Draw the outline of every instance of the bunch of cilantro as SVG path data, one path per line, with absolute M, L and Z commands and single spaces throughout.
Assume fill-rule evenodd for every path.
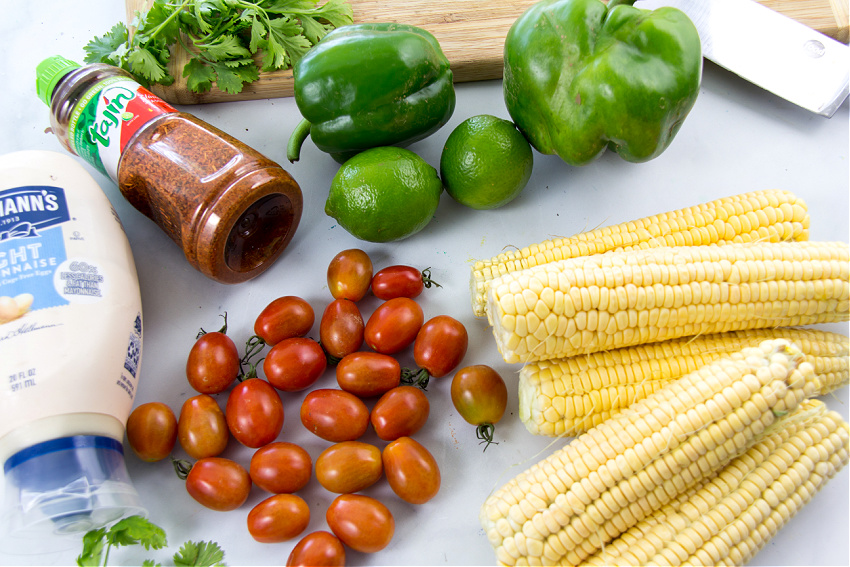
M 84 567 L 101 567 L 107 565 L 110 550 L 114 547 L 133 545 L 141 545 L 146 549 L 161 549 L 167 545 L 166 536 L 163 529 L 141 516 L 130 516 L 119 521 L 109 528 L 94 529 L 86 533 L 83 538 L 83 549 L 77 560 L 77 565 Z M 223 566 L 224 553 L 216 543 L 203 541 L 199 542 L 188 541 L 172 557 L 172 564 L 178 567 L 202 567 Z M 145 560 L 141 567 L 152 567 L 161 565 L 150 560 Z
M 318 0 L 155 0 L 148 11 L 136 12 L 130 29 L 123 23 L 119 23 L 103 36 L 94 38 L 84 47 L 86 63 L 105 63 L 125 69 L 146 87 L 152 84 L 171 85 L 175 80 L 166 67 L 172 55 L 172 47 L 186 50 L 192 56 L 182 70 L 189 88 L 196 93 L 208 92 L 214 81 L 220 90 L 233 94 L 241 92 L 245 84 L 257 80 L 260 71 L 275 71 L 289 68 L 333 28 L 353 23 L 352 7 L 344 0 L 328 0 L 321 6 Z

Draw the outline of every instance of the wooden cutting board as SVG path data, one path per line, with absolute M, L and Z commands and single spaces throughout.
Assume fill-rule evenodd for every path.
M 348 0 L 352 6 L 355 22 L 399 22 L 419 26 L 433 33 L 451 63 L 455 81 L 460 82 L 502 78 L 502 54 L 505 35 L 515 19 L 537 0 L 395 0 Z M 171 74 L 178 79 L 169 87 L 156 86 L 152 89 L 158 96 L 174 104 L 190 104 L 283 97 L 292 95 L 292 70 L 262 73 L 257 81 L 245 86 L 241 93 L 233 95 L 218 90 L 215 86 L 207 93 L 200 94 L 189 91 L 181 71 L 188 59 L 183 49 L 174 50 L 169 67 Z M 848 0 L 758 0 L 763 4 L 842 42 L 848 42 Z M 132 22 L 134 12 L 150 4 L 150 0 L 125 0 L 128 22 Z

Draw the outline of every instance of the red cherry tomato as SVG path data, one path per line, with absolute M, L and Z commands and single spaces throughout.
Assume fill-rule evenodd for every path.
M 317 531 L 304 536 L 296 545 L 291 552 L 286 563 L 286 567 L 345 567 L 345 549 L 341 541 L 328 531 Z
M 251 482 L 248 472 L 240 465 L 232 460 L 219 457 L 212 457 L 196 461 L 189 472 L 186 479 L 186 489 L 193 498 L 205 507 L 218 511 L 226 511 L 233 510 L 239 507 L 247 500 L 251 487 Z
M 128 443 L 137 456 L 144 461 L 151 462 L 159 461 L 170 455 L 177 439 L 177 420 L 171 408 L 165 404 L 158 402 L 148 402 L 140 405 L 133 410 L 129 416 L 126 427 Z
M 327 366 L 327 359 L 321 345 L 312 339 L 304 337 L 291 337 L 283 340 L 274 345 L 267 354 L 263 362 L 263 368 L 265 376 L 269 383 L 280 391 L 293 392 L 303 390 L 313 385 L 324 372 Z
M 409 437 L 402 437 L 389 443 L 384 449 L 382 454 L 383 464 L 387 480 L 391 488 L 400 498 L 412 504 L 422 504 L 432 499 L 438 493 L 441 482 L 440 470 L 432 454 L 421 444 Z
M 363 401 L 354 394 L 339 389 L 318 389 L 310 392 L 303 401 L 300 408 L 300 416 L 303 426 L 322 439 L 333 442 L 352 441 L 361 437 L 368 427 L 369 419 L 369 410 Z
M 470 424 L 477 426 L 476 436 L 488 445 L 493 442 L 494 426 L 503 416 L 507 403 L 507 389 L 504 381 L 496 371 L 485 365 L 476 365 L 463 368 L 455 374 L 450 388 L 451 398 L 454 406 L 462 417 Z
M 247 519 L 247 524 L 249 532 L 256 541 L 263 543 L 277 543 L 289 540 L 301 534 L 307 528 L 310 518 L 310 508 L 303 498 L 293 494 L 277 494 L 258 503 L 249 513 Z
M 278 393 L 269 383 L 258 378 L 250 378 L 237 385 L 229 395 L 225 410 L 225 417 L 231 434 L 242 444 L 252 448 L 257 448 L 274 441 L 282 429 L 284 418 L 284 412 L 282 402 Z
M 363 553 L 373 553 L 384 549 L 390 542 L 394 534 L 395 522 L 390 510 L 381 502 L 368 496 L 356 494 L 341 494 L 329 506 L 326 513 L 326 521 L 331 530 L 346 546 Z
M 393 357 L 383 354 L 371 352 L 355 352 L 343 358 L 338 364 L 336 370 L 337 381 L 341 389 L 360 397 L 380 396 L 400 384 L 401 372 L 400 364 Z
M 403 265 L 394 265 L 382 269 L 373 276 L 371 286 L 373 294 L 380 299 L 387 300 L 397 297 L 403 297 L 414 298 L 420 295 L 426 287 L 433 285 L 440 286 L 430 279 L 430 268 L 421 271 L 414 267 Z
M 393 354 L 398 352 L 413 343 L 424 321 L 424 314 L 422 309 L 414 300 L 404 297 L 399 297 L 384 302 L 374 311 L 367 321 L 364 332 L 364 340 L 369 347 L 375 351 L 384 354 Z
M 362 346 L 365 326 L 361 312 L 353 301 L 346 299 L 336 299 L 327 306 L 323 314 L 320 324 L 320 341 L 327 354 L 335 359 L 340 359 L 349 354 L 356 351 Z
M 349 249 L 338 253 L 330 262 L 327 272 L 327 283 L 332 296 L 336 299 L 348 299 L 356 302 L 363 298 L 368 291 L 372 277 L 372 263 L 367 253 L 359 249 Z
M 315 321 L 315 314 L 313 309 L 304 299 L 294 296 L 284 296 L 274 300 L 265 307 L 255 321 L 254 328 L 254 333 L 270 345 L 274 345 L 287 338 L 304 336 L 309 332 Z
M 340 493 L 352 493 L 361 491 L 377 482 L 382 477 L 382 465 L 381 450 L 373 445 L 357 441 L 345 441 L 331 446 L 324 450 L 316 460 L 316 478 L 323 487 L 331 492 Z
M 420 330 L 414 342 L 414 360 L 419 367 L 425 370 L 433 377 L 442 377 L 454 370 L 461 362 L 466 353 L 468 346 L 468 334 L 463 324 L 448 315 L 439 315 L 427 321 Z
M 312 473 L 312 460 L 308 452 L 294 443 L 282 442 L 273 442 L 258 449 L 251 458 L 249 469 L 249 474 L 254 484 L 267 491 L 275 494 L 292 493 L 302 489 L 309 483 Z
M 224 413 L 215 399 L 207 394 L 200 394 L 186 400 L 181 409 L 177 429 L 179 442 L 186 453 L 196 459 L 217 456 L 223 452 L 227 445 L 230 436 Z
M 222 332 L 215 331 L 205 333 L 198 338 L 191 349 L 187 360 L 186 371 L 187 378 L 192 388 L 200 393 L 215 394 L 222 392 L 229 387 L 238 376 L 240 369 L 240 357 L 237 347 L 231 338 Z
M 412 386 L 398 386 L 385 393 L 374 406 L 370 414 L 370 421 L 378 437 L 383 440 L 390 441 L 406 436 L 410 436 L 417 432 L 424 425 L 428 418 L 430 410 L 430 404 L 427 396 L 420 388 Z

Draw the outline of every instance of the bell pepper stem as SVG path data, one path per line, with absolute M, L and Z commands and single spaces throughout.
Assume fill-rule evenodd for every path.
M 609 10 L 619 5 L 633 5 L 635 1 L 636 0 L 610 0 L 607 5 Z
M 310 135 L 311 123 L 307 120 L 303 118 L 293 131 L 289 139 L 287 146 L 287 157 L 290 162 L 293 163 L 297 162 L 300 158 L 300 150 L 306 138 Z

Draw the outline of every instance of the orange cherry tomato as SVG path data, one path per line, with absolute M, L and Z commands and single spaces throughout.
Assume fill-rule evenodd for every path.
M 249 474 L 254 484 L 267 491 L 275 494 L 292 493 L 302 489 L 309 483 L 312 473 L 312 459 L 307 451 L 293 443 L 280 441 L 273 442 L 258 449 L 251 458 L 249 469 Z
M 237 347 L 231 338 L 221 331 L 206 332 L 198 338 L 191 349 L 187 360 L 186 369 L 187 378 L 191 387 L 200 393 L 215 394 L 222 392 L 229 387 L 238 376 L 240 369 L 240 357 Z
M 345 549 L 341 541 L 328 531 L 317 531 L 304 536 L 296 545 L 291 552 L 286 563 L 286 567 L 345 567 Z
M 401 498 L 407 502 L 414 504 L 422 504 L 432 499 L 438 493 L 441 482 L 440 470 L 432 454 L 421 444 L 409 437 L 402 437 L 389 443 L 382 452 L 383 465 L 388 482 L 393 491 Z
M 370 421 L 378 437 L 385 441 L 391 441 L 401 437 L 413 435 L 426 423 L 430 410 L 430 403 L 425 393 L 418 387 L 404 385 L 392 389 L 385 393 L 372 408 L 370 415 Z
M 389 509 L 381 502 L 371 497 L 357 494 L 341 494 L 329 506 L 326 513 L 326 521 L 331 530 L 346 546 L 363 553 L 373 553 L 384 549 L 390 542 L 394 534 L 395 524 L 394 519 Z
M 450 394 L 454 406 L 460 415 L 469 423 L 476 426 L 476 435 L 482 442 L 486 442 L 485 449 L 492 443 L 495 425 L 502 417 L 506 408 L 508 395 L 505 382 L 495 370 L 485 365 L 476 365 L 463 368 L 456 373 L 451 383 Z
M 247 524 L 249 532 L 256 541 L 263 543 L 276 543 L 290 540 L 304 532 L 310 521 L 310 508 L 303 498 L 293 494 L 276 494 L 258 503 L 249 513 L 247 519 Z
M 188 455 L 196 459 L 217 456 L 223 452 L 227 445 L 230 436 L 224 413 L 215 399 L 207 394 L 200 394 L 186 400 L 181 408 L 177 429 L 178 437 L 181 446 Z
M 365 326 L 361 312 L 353 301 L 346 299 L 336 299 L 327 306 L 320 321 L 320 341 L 328 355 L 334 359 L 340 359 L 349 354 L 356 351 L 362 346 Z
M 401 378 L 401 368 L 399 362 L 394 358 L 385 354 L 363 351 L 359 351 L 346 356 L 337 364 L 336 371 L 337 382 L 341 389 L 360 397 L 366 397 L 379 396 L 399 385 Z
M 376 483 L 382 477 L 382 465 L 381 450 L 373 445 L 357 441 L 345 441 L 333 445 L 324 450 L 316 460 L 316 478 L 323 487 L 331 492 L 340 493 L 351 493 L 358 492 Z
M 275 440 L 280 433 L 284 422 L 284 411 L 281 399 L 276 390 L 267 382 L 258 378 L 250 378 L 238 384 L 229 394 L 225 409 L 226 422 L 231 433 L 239 442 L 248 447 L 258 448 Z
M 265 376 L 269 383 L 279 390 L 287 392 L 294 392 L 303 390 L 313 385 L 325 371 L 327 367 L 327 358 L 321 346 L 312 339 L 304 337 L 291 337 L 280 341 L 273 346 L 267 354 L 263 362 L 263 368 Z
M 327 283 L 332 296 L 336 299 L 348 299 L 356 302 L 363 298 L 368 291 L 371 282 L 373 269 L 371 260 L 365 251 L 358 249 L 349 249 L 338 253 L 330 262 L 327 272 Z
M 363 401 L 354 394 L 338 389 L 316 389 L 307 394 L 300 407 L 300 416 L 303 426 L 322 439 L 333 442 L 352 441 L 362 437 L 369 425 L 369 410 Z
M 438 315 L 424 323 L 418 333 L 414 342 L 414 360 L 419 367 L 426 370 L 433 377 L 442 377 L 454 370 L 462 362 L 468 347 L 468 334 L 463 324 L 448 315 Z
M 227 511 L 237 509 L 247 500 L 251 487 L 251 482 L 249 474 L 241 465 L 232 460 L 220 457 L 211 457 L 196 461 L 186 477 L 186 488 L 189 494 L 198 502 L 208 508 L 218 511 Z
M 310 331 L 315 321 L 315 312 L 308 302 L 298 296 L 283 296 L 272 301 L 263 309 L 255 321 L 253 332 L 269 345 L 274 345 L 287 338 L 304 336 Z
M 430 267 L 421 271 L 415 267 L 403 265 L 394 265 L 382 269 L 373 276 L 371 286 L 373 294 L 380 299 L 386 300 L 398 297 L 416 298 L 426 289 L 433 285 L 440 287 L 437 283 L 430 279 Z
M 150 402 L 139 405 L 132 411 L 127 421 L 126 432 L 129 445 L 138 457 L 144 461 L 151 462 L 162 460 L 170 455 L 176 442 L 177 436 L 177 420 L 171 408 L 164 403 L 156 402 Z
M 424 322 L 424 314 L 422 308 L 414 300 L 404 297 L 398 297 L 383 302 L 370 316 L 365 326 L 364 333 L 364 342 L 374 351 L 384 354 L 395 354 L 413 343 Z

